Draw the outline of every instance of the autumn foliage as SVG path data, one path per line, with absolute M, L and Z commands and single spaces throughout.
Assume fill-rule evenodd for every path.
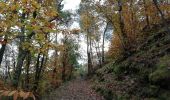
M 149 30 L 157 27 L 154 26 L 163 22 L 162 20 L 163 20 L 158 10 L 152 0 L 142 0 L 138 1 L 132 0 L 127 1 L 119 0 L 107 0 L 104 5 L 99 5 L 99 3 L 97 3 L 99 10 L 99 12 L 104 14 L 108 20 L 113 22 L 112 25 L 113 23 L 114 30 L 112 40 L 109 51 L 109 54 L 112 54 L 113 59 L 119 57 L 116 55 L 120 55 L 127 51 L 127 50 L 131 52 L 135 52 L 135 51 L 138 47 L 138 45 L 142 44 L 145 40 L 145 38 L 150 34 L 147 34 L 147 31 L 151 31 Z M 169 14 L 169 10 L 170 8 L 167 1 L 163 1 L 159 3 L 158 2 L 158 6 L 161 11 L 162 11 L 165 18 L 166 19 L 170 18 Z M 119 12 L 117 13 L 119 6 L 117 4 L 117 2 L 121 2 L 122 11 L 120 13 L 123 19 L 122 18 L 123 23 L 120 23 L 120 21 L 118 17 L 119 16 Z M 122 34 L 121 30 L 122 30 L 124 31 L 127 36 L 126 40 Z M 105 7 L 109 10 L 105 12 L 104 11 L 100 9 L 103 7 Z M 124 24 L 124 28 L 122 29 L 121 28 L 121 24 Z M 111 13 L 112 13 L 112 15 L 108 14 Z M 166 23 L 165 21 L 164 25 Z M 112 6 L 115 5 L 114 7 Z
M 23 98 L 24 100 L 28 98 L 39 98 L 41 95 L 50 90 L 58 87 L 63 82 L 72 78 L 74 67 L 78 66 L 77 61 L 78 57 L 76 53 L 78 49 L 76 41 L 72 37 L 77 35 L 79 33 L 79 29 L 69 29 L 65 28 L 72 19 L 71 17 L 71 13 L 67 11 L 63 11 L 63 3 L 62 5 L 63 0 L 28 0 L 0 0 L 0 42 L 1 46 L 0 53 L 0 60 L 1 68 L 4 68 L 1 76 L 5 81 L 6 86 L 5 87 L 9 86 L 9 89 L 1 89 L 1 96 L 13 97 L 13 100 L 17 100 L 17 98 Z M 61 35 L 60 37 L 57 35 Z

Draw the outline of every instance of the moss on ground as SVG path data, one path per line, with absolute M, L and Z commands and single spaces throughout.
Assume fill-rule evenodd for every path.
M 148 38 L 145 43 L 139 46 L 136 52 L 127 58 L 119 61 L 117 62 L 110 63 L 95 72 L 98 74 L 93 78 L 94 84 L 93 88 L 104 96 L 106 100 L 112 100 L 111 97 L 115 100 L 139 100 L 143 99 L 148 100 L 170 100 L 170 85 L 169 87 L 170 81 L 170 36 L 166 34 L 167 33 L 162 31 L 164 30 L 159 30 L 159 32 L 155 33 L 148 37 Z

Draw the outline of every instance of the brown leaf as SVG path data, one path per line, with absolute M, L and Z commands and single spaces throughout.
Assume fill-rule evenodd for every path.
M 19 92 L 19 96 L 24 98 L 25 94 L 25 92 L 21 91 Z
M 2 96 L 8 96 L 8 95 L 10 91 L 4 91 L 2 94 Z
M 5 90 L 0 90 L 0 93 L 3 93 L 4 91 Z
M 18 96 L 18 92 L 15 92 L 13 96 L 13 100 L 17 100 Z
M 0 90 L 0 94 L 1 92 L 2 93 L 6 90 Z M 2 94 L 0 96 L 0 100 L 2 96 Z
M 5 86 L 4 89 L 4 90 L 8 90 Z
M 33 93 L 31 91 L 29 97 L 32 97 L 34 99 L 32 100 L 36 100 L 36 99 Z
M 30 92 L 26 92 L 23 98 L 24 100 L 28 98 L 30 94 Z

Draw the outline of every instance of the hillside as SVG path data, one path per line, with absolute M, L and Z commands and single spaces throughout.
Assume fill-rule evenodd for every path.
M 170 85 L 169 87 L 170 81 L 170 36 L 167 31 L 165 31 L 163 27 L 162 29 L 158 28 L 160 29 L 154 29 L 154 32 L 148 31 L 150 35 L 145 40 L 132 55 L 126 58 L 122 58 L 106 65 L 100 69 L 96 71 L 96 75 L 93 77 L 91 81 L 94 82 L 93 88 L 104 96 L 106 100 L 113 100 L 111 99 L 118 100 L 139 100 L 143 99 L 150 100 L 169 100 L 170 98 Z

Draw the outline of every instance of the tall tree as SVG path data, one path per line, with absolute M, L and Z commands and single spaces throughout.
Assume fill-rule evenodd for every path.
M 106 62 L 105 61 L 105 50 L 104 52 L 105 44 L 105 37 L 109 24 L 108 23 L 108 21 L 104 30 L 102 42 L 103 42 L 102 45 L 102 63 Z
M 143 0 L 144 8 L 146 19 L 147 27 L 150 28 L 149 16 L 148 13 L 147 8 L 148 10 L 147 5 L 147 4 L 146 0 Z
M 0 50 L 0 66 L 4 55 L 5 50 L 7 41 L 7 36 L 5 36 L 3 40 L 1 36 L 1 44 L 2 46 Z
M 170 32 L 170 29 L 169 28 L 166 20 L 164 14 L 159 7 L 158 1 L 157 0 L 153 0 L 153 2 L 155 6 L 161 17 L 162 21 L 164 24 L 168 32 Z

